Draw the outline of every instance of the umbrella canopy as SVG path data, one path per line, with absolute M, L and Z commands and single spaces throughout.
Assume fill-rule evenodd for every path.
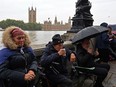
M 86 38 L 90 38 L 95 37 L 95 36 L 100 34 L 104 32 L 107 32 L 108 30 L 108 28 L 100 26 L 90 26 L 92 27 L 88 27 L 83 29 L 76 33 L 73 39 L 72 38 L 72 42 L 73 44 L 78 42 Z
M 93 26 L 91 27 L 97 30 L 101 33 L 106 32 L 108 32 L 108 28 L 107 27 L 99 26 Z

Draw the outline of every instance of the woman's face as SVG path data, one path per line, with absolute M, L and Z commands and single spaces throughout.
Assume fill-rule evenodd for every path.
M 89 39 L 85 39 L 82 43 L 82 46 L 87 49 L 89 48 L 90 44 L 90 40 Z
M 25 35 L 18 35 L 14 37 L 13 38 L 14 42 L 20 47 L 24 46 L 25 40 Z

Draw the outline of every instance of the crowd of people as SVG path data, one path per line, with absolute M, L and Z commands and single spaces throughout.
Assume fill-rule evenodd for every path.
M 110 43 L 114 41 L 115 36 L 111 34 L 111 28 L 110 26 L 109 28 L 107 23 L 103 23 L 99 26 L 108 27 L 110 32 L 106 32 L 101 34 L 96 37 L 96 46 L 97 50 L 93 53 L 93 49 L 91 48 L 90 47 L 90 39 L 92 38 L 86 38 L 80 41 L 76 46 L 76 52 L 75 50 L 71 50 L 67 48 L 63 45 L 64 42 L 60 34 L 56 34 L 52 37 L 52 41 L 48 42 L 48 43 L 43 51 L 43 53 L 40 59 L 40 62 L 38 63 L 35 55 L 33 50 L 30 45 L 31 42 L 27 33 L 20 28 L 15 26 L 7 27 L 3 33 L 2 38 L 3 47 L 0 50 L 0 87 L 36 87 L 36 80 L 40 78 L 36 77 L 39 75 L 38 69 L 38 64 L 40 64 L 43 69 L 43 73 L 45 73 L 46 78 L 47 78 L 43 85 L 43 87 L 73 87 L 72 83 L 73 83 L 72 79 L 70 78 L 67 66 L 67 61 L 70 62 L 77 62 L 78 66 L 92 68 L 90 67 L 95 67 L 95 69 L 93 70 L 82 71 L 86 73 L 96 75 L 97 77 L 96 82 L 93 87 L 104 87 L 102 83 L 107 76 L 108 73 L 110 69 L 110 65 L 108 63 L 110 55 L 114 58 L 116 58 L 115 53 L 110 47 Z M 100 58 L 100 62 L 95 62 L 94 59 L 99 57 Z

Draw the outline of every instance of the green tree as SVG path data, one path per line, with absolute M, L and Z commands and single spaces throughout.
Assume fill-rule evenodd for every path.
M 26 25 L 28 30 L 41 30 L 42 28 L 40 24 L 34 23 L 27 23 Z
M 12 26 L 16 26 L 21 28 L 25 30 L 41 30 L 42 29 L 41 24 L 33 23 L 23 23 L 25 22 L 18 20 L 9 19 L 1 21 L 0 22 L 0 27 L 4 29 L 7 27 Z

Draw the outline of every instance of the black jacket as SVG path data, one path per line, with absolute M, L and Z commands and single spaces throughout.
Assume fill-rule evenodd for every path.
M 57 75 L 59 73 L 65 75 L 67 74 L 67 67 L 66 66 L 68 59 L 69 61 L 70 55 L 71 52 L 69 50 L 65 48 L 66 50 L 66 57 L 60 56 L 58 53 L 54 48 L 52 43 L 50 41 L 46 46 L 46 47 L 43 52 L 43 54 L 41 58 L 41 63 L 40 61 L 41 65 L 45 68 L 45 71 L 46 75 L 53 75 L 51 74 Z
M 95 65 L 94 58 L 95 60 L 94 56 L 87 52 L 81 45 L 82 44 L 78 44 L 76 50 L 77 48 L 76 52 L 77 56 L 77 61 L 79 66 L 86 67 L 93 67 Z
M 22 52 L 21 54 L 20 48 L 16 50 L 12 50 L 5 48 L 7 49 L 2 49 L 0 52 L 4 52 L 1 54 L 3 57 L 4 59 L 7 55 L 8 58 L 5 59 L 1 65 L 0 63 L 0 79 L 4 79 L 2 80 L 6 81 L 7 86 L 10 87 L 32 87 L 31 82 L 27 81 L 24 80 L 24 76 L 28 71 L 29 70 L 33 70 L 35 73 L 37 70 L 37 66 L 38 68 L 37 64 L 36 59 L 33 53 L 31 48 L 25 48 L 23 49 L 24 55 Z M 3 51 L 6 50 L 8 51 Z

